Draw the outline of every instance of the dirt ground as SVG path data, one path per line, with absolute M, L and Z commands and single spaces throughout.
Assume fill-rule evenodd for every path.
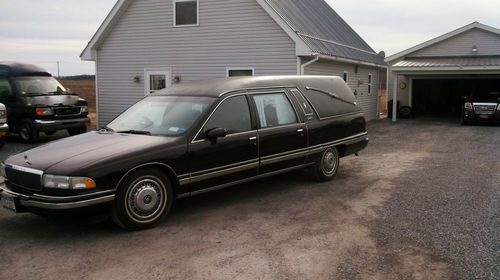
M 78 221 L 52 221 L 30 214 L 14 215 L 0 209 L 0 279 L 500 279 L 500 164 L 498 149 L 500 142 L 500 127 L 480 126 L 459 126 L 457 121 L 413 120 L 393 124 L 388 121 L 380 121 L 369 124 L 370 146 L 358 156 L 341 159 L 341 167 L 335 180 L 327 183 L 314 183 L 302 172 L 290 173 L 199 196 L 177 201 L 170 217 L 157 228 L 141 232 L 123 232 L 109 222 L 93 223 Z M 23 144 L 7 143 L 8 153 L 22 148 Z M 2 151 L 1 159 L 5 158 L 7 152 Z

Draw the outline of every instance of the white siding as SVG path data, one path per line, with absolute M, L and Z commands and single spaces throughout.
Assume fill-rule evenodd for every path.
M 180 76 L 182 82 L 191 80 L 213 78 L 226 76 L 226 67 L 248 67 L 255 68 L 255 75 L 296 75 L 297 69 L 294 43 L 287 35 L 259 5 L 255 0 L 233 0 L 229 1 L 211 0 L 200 0 L 200 25 L 196 27 L 173 27 L 173 0 L 134 0 L 130 5 L 99 47 L 97 54 L 97 61 L 99 116 L 99 125 L 105 124 L 126 108 L 144 96 L 144 68 L 166 68 L 172 70 L 172 76 Z M 141 76 L 141 82 L 137 84 L 133 82 L 133 76 Z
M 465 56 L 469 56 L 474 55 L 472 48 L 475 44 L 478 48 L 478 51 L 476 55 L 498 55 L 500 52 L 500 35 L 478 29 L 473 29 L 468 31 L 418 51 L 408 55 L 407 57 L 436 57 Z
M 379 82 L 378 73 L 379 69 L 362 66 L 357 67 L 359 72 L 355 73 L 355 65 L 351 64 L 334 62 L 327 62 L 319 61 L 305 68 L 305 75 L 323 75 L 338 76 L 342 77 L 345 70 L 349 73 L 348 85 L 353 91 L 357 91 L 358 104 L 362 109 L 367 120 L 373 120 L 378 118 L 378 96 Z M 368 75 L 372 73 L 372 91 L 371 95 L 368 95 Z

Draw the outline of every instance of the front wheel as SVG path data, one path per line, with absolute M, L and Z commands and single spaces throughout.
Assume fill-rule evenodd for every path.
M 23 142 L 28 143 L 35 143 L 38 141 L 39 137 L 39 132 L 38 130 L 33 123 L 34 122 L 30 119 L 25 119 L 21 120 L 18 126 L 18 131 L 19 135 Z
M 69 135 L 72 136 L 78 135 L 87 132 L 87 128 L 85 125 L 83 126 L 73 128 L 69 128 L 68 131 Z
M 145 168 L 137 171 L 126 177 L 118 189 L 114 204 L 112 215 L 113 221 L 119 226 L 127 230 L 140 230 L 152 227 L 168 215 L 172 206 L 174 198 L 172 185 L 168 177 L 164 173 L 157 169 L 153 168 Z
M 340 158 L 337 148 L 332 147 L 326 149 L 321 155 L 316 162 L 314 166 L 310 170 L 312 178 L 317 181 L 327 181 L 332 180 L 335 176 L 338 170 Z

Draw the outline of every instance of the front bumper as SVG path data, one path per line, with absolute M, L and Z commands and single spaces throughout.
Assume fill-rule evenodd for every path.
M 72 128 L 80 127 L 85 125 L 88 123 L 90 123 L 90 119 L 87 117 L 83 118 L 70 119 L 60 120 L 43 120 L 37 119 L 34 121 L 34 125 L 36 126 L 39 131 L 46 132 L 54 131 Z
M 0 183 L 0 200 L 7 199 L 14 202 L 16 206 L 16 209 L 10 209 L 19 212 L 23 212 L 30 208 L 50 210 L 67 210 L 83 208 L 99 205 L 113 201 L 115 198 L 114 190 L 98 192 L 89 194 L 66 197 L 45 196 L 36 194 L 28 195 L 15 192 L 9 189 L 5 183 Z
M 472 122 L 483 123 L 489 122 L 496 123 L 500 122 L 500 112 L 496 112 L 495 114 L 476 114 L 475 112 L 471 111 L 465 111 L 463 115 L 463 119 Z

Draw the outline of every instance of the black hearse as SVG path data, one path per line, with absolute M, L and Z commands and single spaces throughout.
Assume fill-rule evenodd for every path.
M 88 113 L 88 106 L 86 101 L 80 98 L 75 94 L 69 92 L 49 73 L 43 69 L 33 65 L 27 64 L 0 62 L 0 102 L 6 105 L 8 112 L 8 124 L 12 132 L 18 133 L 22 140 L 28 143 L 32 143 L 37 142 L 40 132 L 50 135 L 59 130 L 63 130 L 67 129 L 70 135 L 76 135 L 86 132 L 86 124 L 90 121 L 87 117 Z
M 174 199 L 197 194 L 272 175 L 297 169 L 308 168 L 313 178 L 320 181 L 331 180 L 339 168 L 339 158 L 356 153 L 366 147 L 368 140 L 363 114 L 357 105 L 355 96 L 342 79 L 337 77 L 246 77 L 210 80 L 177 85 L 141 100 L 100 130 L 54 142 L 10 157 L 1 165 L 5 183 L 1 185 L 1 202 L 5 208 L 15 211 L 28 211 L 39 213 L 43 210 L 59 211 L 100 206 L 109 206 L 114 222 L 126 229 L 140 229 L 152 226 L 169 213 Z

